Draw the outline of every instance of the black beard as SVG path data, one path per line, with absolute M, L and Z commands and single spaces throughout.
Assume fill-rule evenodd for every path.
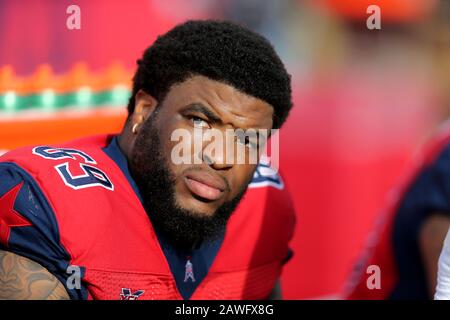
M 162 149 L 158 131 L 155 124 L 157 117 L 157 112 L 144 123 L 140 133 L 137 137 L 130 161 L 130 171 L 139 189 L 145 209 L 157 231 L 163 235 L 164 239 L 181 251 L 189 251 L 199 247 L 203 242 L 216 240 L 223 234 L 228 220 L 247 190 L 248 183 L 235 198 L 219 207 L 212 216 L 204 216 L 200 213 L 184 209 L 177 205 L 175 197 L 175 180 L 166 165 L 166 160 L 161 151 Z

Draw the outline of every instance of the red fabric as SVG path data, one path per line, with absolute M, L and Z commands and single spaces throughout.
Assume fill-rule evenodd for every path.
M 181 299 L 169 267 L 149 219 L 139 200 L 120 169 L 101 149 L 108 144 L 107 136 L 98 136 L 65 144 L 58 147 L 80 150 L 88 155 L 96 161 L 95 167 L 103 171 L 114 185 L 114 190 L 96 187 L 75 190 L 65 185 L 54 166 L 67 162 L 71 173 L 77 175 L 82 173 L 80 165 L 84 161 L 82 157 L 71 159 L 49 160 L 33 154 L 31 148 L 23 148 L 10 152 L 3 157 L 1 161 L 13 161 L 29 172 L 39 185 L 52 207 L 58 221 L 61 243 L 72 256 L 71 264 L 87 268 L 84 279 L 92 299 L 119 299 L 122 288 L 145 291 L 140 299 Z M 205 279 L 193 294 L 193 299 L 262 299 L 267 297 L 280 275 L 283 261 L 288 253 L 288 242 L 293 235 L 295 214 L 289 197 L 285 190 L 281 190 L 271 187 L 250 188 L 229 222 L 223 244 Z

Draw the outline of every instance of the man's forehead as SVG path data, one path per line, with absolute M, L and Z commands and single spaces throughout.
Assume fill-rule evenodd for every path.
M 244 122 L 257 125 L 259 127 L 272 128 L 273 107 L 265 101 L 242 92 L 230 85 L 198 75 L 196 75 L 179 84 L 173 85 L 166 97 L 171 104 L 175 104 L 177 108 L 182 108 L 187 105 L 195 103 L 201 103 L 215 111 L 221 117 L 226 118 L 230 117 L 239 122 Z

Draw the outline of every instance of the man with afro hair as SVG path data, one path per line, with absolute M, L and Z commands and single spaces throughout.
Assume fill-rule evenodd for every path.
M 0 298 L 13 299 L 264 299 L 275 296 L 282 268 L 291 255 L 288 244 L 293 235 L 295 215 L 291 199 L 280 176 L 266 163 L 260 161 L 266 138 L 284 123 L 292 106 L 290 76 L 270 43 L 260 35 L 230 22 L 206 20 L 184 22 L 161 36 L 146 50 L 138 61 L 128 108 L 128 116 L 121 134 L 85 138 L 56 146 L 38 146 L 14 150 L 0 157 Z M 230 153 L 229 145 L 210 148 L 217 140 L 203 139 L 203 134 L 218 134 L 227 137 L 231 131 L 231 147 L 239 151 Z M 257 162 L 250 161 L 250 154 L 257 152 Z M 179 161 L 180 146 L 184 161 Z M 250 131 L 258 134 L 236 134 Z M 242 155 L 246 161 L 237 160 Z

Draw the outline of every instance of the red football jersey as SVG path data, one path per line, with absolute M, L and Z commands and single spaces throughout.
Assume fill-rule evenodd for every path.
M 61 280 L 71 297 L 77 299 L 182 299 L 175 280 L 151 222 L 129 180 L 116 162 L 104 152 L 113 136 L 96 136 L 56 146 L 27 147 L 12 151 L 0 157 L 0 235 L 0 247 L 27 257 L 41 264 Z M 206 275 L 198 285 L 192 295 L 191 299 L 262 299 L 267 298 L 280 275 L 284 261 L 289 253 L 288 244 L 294 232 L 295 213 L 291 199 L 280 177 L 268 168 L 260 165 L 247 192 L 228 222 L 223 241 Z M 81 286 L 75 281 L 77 273 L 81 279 Z

